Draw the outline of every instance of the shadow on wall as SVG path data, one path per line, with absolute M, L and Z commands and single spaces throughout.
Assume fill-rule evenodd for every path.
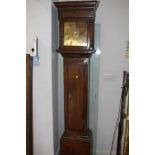
M 52 56 L 51 54 L 52 58 L 52 96 L 53 112 L 53 132 L 54 148 L 54 155 L 57 155 L 57 152 L 59 144 L 59 113 L 58 96 L 58 78 L 58 54 L 56 50 L 57 49 L 58 39 L 58 25 L 57 16 L 57 12 L 56 8 L 52 5 L 52 18 L 51 22 L 52 28 L 52 46 L 52 52 L 51 50 Z
M 98 100 L 99 82 L 99 76 L 100 54 L 100 43 L 101 25 L 99 24 L 95 24 L 95 46 L 96 52 L 91 56 L 90 61 L 90 86 L 89 109 L 89 127 L 92 131 L 93 135 L 93 155 L 96 155 L 97 135 L 97 123 L 98 117 L 97 119 L 98 113 Z

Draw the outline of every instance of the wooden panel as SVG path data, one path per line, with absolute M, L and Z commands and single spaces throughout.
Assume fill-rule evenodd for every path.
M 74 14 L 71 14 L 71 12 L 72 10 L 67 11 L 69 10 L 65 11 L 67 10 L 65 10 L 59 13 L 59 18 L 69 18 L 67 17 L 72 18 L 84 18 L 82 17 L 94 18 L 95 15 L 93 9 L 92 11 L 90 10 L 83 10 L 83 8 L 81 9 L 79 9 L 75 10 L 74 8 Z
M 55 5 L 58 9 L 63 10 L 70 10 L 71 13 L 73 8 L 73 10 L 79 10 L 81 9 L 84 10 L 93 10 L 93 12 L 95 12 L 97 7 L 98 7 L 98 4 L 100 4 L 96 1 L 69 1 L 67 2 L 54 2 Z M 85 14 L 82 16 L 85 17 Z
M 92 144 L 91 139 L 92 141 L 91 136 L 93 135 L 89 134 L 91 135 L 88 135 L 84 137 L 77 137 L 67 136 L 69 137 L 62 136 L 60 146 L 61 144 L 61 148 L 60 151 L 61 155 L 91 155 L 92 150 L 91 149 L 91 142 Z
M 67 112 L 66 114 L 65 112 L 66 118 L 66 126 L 67 130 L 72 131 L 82 131 L 86 130 L 87 122 L 87 101 L 88 95 L 87 91 L 88 83 L 87 84 L 88 78 L 88 58 L 65 58 L 64 63 L 65 61 L 65 81 L 66 85 L 65 90 L 65 99 L 66 97 L 65 104 L 65 108 Z
M 26 58 L 26 155 L 32 155 L 33 153 L 33 149 L 32 144 L 33 146 L 32 139 L 32 58 L 27 53 Z

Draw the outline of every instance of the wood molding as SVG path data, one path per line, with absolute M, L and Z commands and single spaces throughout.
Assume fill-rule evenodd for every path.
M 33 155 L 33 139 L 32 122 L 32 81 L 33 75 L 32 77 L 33 69 L 33 65 L 32 56 L 31 58 L 29 54 L 26 54 L 26 155 Z

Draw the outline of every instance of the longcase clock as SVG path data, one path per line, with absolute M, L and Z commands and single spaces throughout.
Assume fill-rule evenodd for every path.
M 89 99 L 89 59 L 91 55 L 95 52 L 94 45 L 94 26 L 95 14 L 98 2 L 96 1 L 72 1 L 68 2 L 56 2 L 54 3 L 58 10 L 59 26 L 59 48 L 56 50 L 61 53 L 64 59 L 64 100 L 65 130 L 60 140 L 60 155 L 91 155 L 92 145 L 92 133 L 88 126 L 88 109 L 89 103 L 88 105 Z

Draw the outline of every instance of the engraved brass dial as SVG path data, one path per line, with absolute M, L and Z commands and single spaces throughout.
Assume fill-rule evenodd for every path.
M 64 46 L 87 46 L 87 23 L 85 22 L 64 22 Z

